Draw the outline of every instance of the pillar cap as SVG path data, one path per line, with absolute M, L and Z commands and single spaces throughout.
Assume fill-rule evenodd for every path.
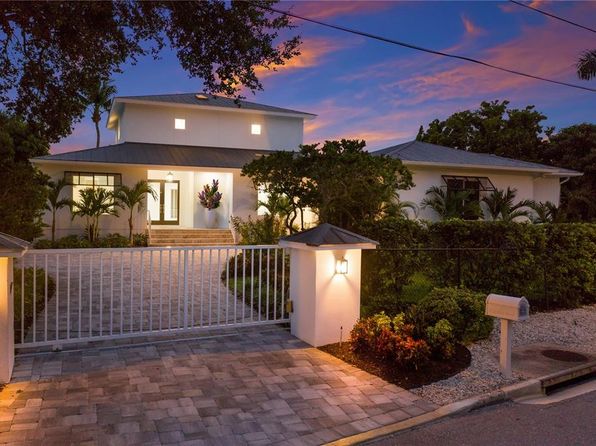
M 298 233 L 280 238 L 280 246 L 301 249 L 376 249 L 378 242 L 328 223 L 324 223 L 316 227 Z
M 30 247 L 30 243 L 26 241 L 16 237 L 0 232 L 0 257 L 18 257 L 22 256 L 25 251 Z

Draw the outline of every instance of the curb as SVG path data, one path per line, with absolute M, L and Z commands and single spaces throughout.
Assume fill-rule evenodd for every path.
M 392 435 L 399 432 L 407 430 L 450 416 L 474 410 L 483 407 L 527 396 L 542 394 L 547 386 L 557 384 L 596 372 L 596 361 L 592 361 L 583 365 L 557 372 L 504 387 L 482 395 L 472 397 L 446 405 L 427 413 L 402 421 L 337 440 L 326 444 L 326 446 L 348 446 L 360 444 Z

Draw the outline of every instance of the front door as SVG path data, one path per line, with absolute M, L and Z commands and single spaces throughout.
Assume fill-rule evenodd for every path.
M 179 225 L 179 191 L 180 181 L 148 180 L 149 186 L 155 191 L 155 198 L 150 195 L 147 198 L 149 211 L 152 224 L 161 225 Z

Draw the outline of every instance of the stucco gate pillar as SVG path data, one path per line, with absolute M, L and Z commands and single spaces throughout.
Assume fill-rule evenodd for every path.
M 27 249 L 29 244 L 22 240 L 0 232 L 0 383 L 8 383 L 11 379 L 14 363 L 14 313 L 13 290 L 13 261 L 14 257 L 21 257 Z
M 347 340 L 350 332 L 360 316 L 361 274 L 361 254 L 363 249 L 375 249 L 378 243 L 374 241 L 330 224 L 323 224 L 314 228 L 280 239 L 280 246 L 290 248 L 290 289 L 289 293 L 292 309 L 290 316 L 291 334 L 315 347 Z

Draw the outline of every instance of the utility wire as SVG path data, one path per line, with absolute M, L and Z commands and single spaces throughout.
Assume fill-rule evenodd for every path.
M 510 2 L 522 7 L 529 9 L 547 16 L 564 22 L 577 27 L 596 33 L 596 29 L 591 28 L 577 23 L 559 16 L 537 8 L 525 3 L 515 0 L 509 0 Z
M 281 10 L 271 7 L 259 5 L 259 7 L 269 11 L 316 24 L 326 27 L 345 32 L 400 46 L 428 53 L 455 59 L 466 61 L 512 74 L 551 83 L 592 92 L 596 94 L 596 89 L 584 86 L 546 78 L 499 66 L 469 57 L 444 52 L 431 49 L 373 34 L 337 25 L 298 15 L 287 11 Z

